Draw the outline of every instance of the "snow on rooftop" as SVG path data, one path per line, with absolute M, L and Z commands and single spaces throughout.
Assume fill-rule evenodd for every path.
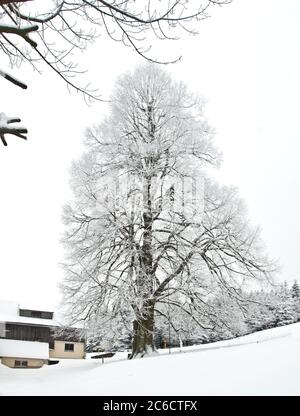
M 45 311 L 53 312 L 57 309 L 56 308 L 51 302 L 42 302 L 37 299 L 38 300 L 29 300 L 31 301 L 21 300 L 19 303 L 19 307 L 22 309 L 28 309 L 32 310 Z
M 53 309 L 48 309 L 40 305 L 35 304 L 33 308 L 32 303 L 30 305 L 26 304 L 20 304 L 14 301 L 0 300 L 0 324 L 4 322 L 8 322 L 24 324 L 44 325 L 49 326 L 62 326 L 66 325 L 66 322 L 64 322 L 64 318 L 62 313 L 54 313 L 53 319 L 46 319 L 42 318 L 19 316 L 19 309 L 25 309 L 34 311 L 49 312 L 53 312 Z M 80 323 L 78 324 L 67 324 L 67 326 L 73 328 L 84 329 L 84 323 Z M 1 331 L 1 324 L 0 326 L 0 333 Z
M 15 316 L 3 315 L 0 310 L 0 322 L 8 322 L 24 324 L 42 325 L 49 326 L 61 326 L 58 322 L 53 319 L 48 319 L 29 317 L 19 316 Z
M 32 358 L 37 359 L 49 359 L 49 344 L 42 342 L 20 341 L 18 340 L 0 339 L 0 357 L 26 358 L 28 359 Z
M 31 317 L 25 317 L 19 315 L 19 311 L 20 305 L 16 302 L 10 301 L 0 300 L 0 322 L 11 322 L 16 323 L 33 324 L 38 325 L 57 326 L 61 325 L 54 319 L 47 319 Z M 26 309 L 43 311 L 47 311 L 45 308 L 41 309 L 30 308 L 26 307 L 22 307 L 21 309 Z

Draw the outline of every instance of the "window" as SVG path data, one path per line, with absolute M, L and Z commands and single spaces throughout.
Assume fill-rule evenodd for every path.
M 15 360 L 15 367 L 18 368 L 24 368 L 28 367 L 28 361 Z
M 72 351 L 73 353 L 74 349 L 74 344 L 69 343 L 65 343 L 65 351 Z
M 23 309 L 19 309 L 19 314 L 20 316 L 37 318 L 48 319 L 53 319 L 53 312 L 43 311 L 35 310 Z
M 31 317 L 37 318 L 41 318 L 42 317 L 42 313 L 39 311 L 31 311 Z

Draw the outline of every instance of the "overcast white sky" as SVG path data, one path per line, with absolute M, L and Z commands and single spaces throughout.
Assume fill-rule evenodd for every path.
M 217 132 L 216 141 L 224 156 L 224 162 L 216 176 L 224 183 L 237 186 L 248 205 L 252 222 L 262 226 L 262 235 L 271 257 L 278 259 L 282 265 L 281 278 L 291 281 L 300 277 L 299 235 L 300 189 L 299 163 L 300 159 L 300 119 L 299 114 L 300 80 L 300 0 L 234 0 L 232 4 L 214 10 L 211 18 L 199 24 L 199 36 L 187 37 L 178 42 L 159 44 L 155 50 L 162 56 L 172 57 L 182 54 L 184 60 L 167 68 L 173 76 L 186 82 L 191 89 L 197 91 L 208 99 L 206 115 Z M 61 208 L 71 197 L 69 186 L 69 170 L 72 160 L 79 157 L 83 149 L 82 140 L 85 127 L 98 122 L 107 112 L 107 105 L 99 102 L 88 108 L 82 97 L 74 92 L 70 95 L 62 81 L 46 70 L 40 75 L 25 67 L 10 72 L 30 85 L 25 92 L 0 78 L 1 110 L 10 116 L 19 115 L 29 131 L 28 142 L 8 136 L 8 148 L 0 147 L 1 202 L 0 207 L 0 271 L 1 287 L 0 298 L 53 307 L 60 299 L 58 284 L 64 277 L 59 264 L 64 254 L 58 240 L 63 230 L 61 222 Z M 80 58 L 83 66 L 90 68 L 89 78 L 107 98 L 118 75 L 143 61 L 131 51 L 102 37 Z

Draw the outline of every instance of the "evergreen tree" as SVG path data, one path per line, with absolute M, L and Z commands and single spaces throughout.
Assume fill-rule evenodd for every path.
M 295 280 L 292 286 L 291 290 L 291 294 L 293 298 L 300 299 L 300 288 L 298 283 L 297 280 Z

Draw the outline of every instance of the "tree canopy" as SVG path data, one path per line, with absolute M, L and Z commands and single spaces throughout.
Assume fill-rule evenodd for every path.
M 72 177 L 74 203 L 66 207 L 65 216 L 67 231 L 64 241 L 68 252 L 67 275 L 64 287 L 67 301 L 71 303 L 71 317 L 78 319 L 112 319 L 122 313 L 131 313 L 134 321 L 133 356 L 139 356 L 153 350 L 153 337 L 155 314 L 162 313 L 167 302 L 201 325 L 204 317 L 213 312 L 204 299 L 217 287 L 237 302 L 243 302 L 239 289 L 245 281 L 253 279 L 259 281 L 270 279 L 272 268 L 262 249 L 258 230 L 249 225 L 244 204 L 234 188 L 222 187 L 207 177 L 203 170 L 208 165 L 216 166 L 219 161 L 219 154 L 213 143 L 213 131 L 205 119 L 203 101 L 189 92 L 183 83 L 173 81 L 167 73 L 152 63 L 120 77 L 113 93 L 110 115 L 98 126 L 88 129 L 86 138 L 87 152 L 74 167 Z

